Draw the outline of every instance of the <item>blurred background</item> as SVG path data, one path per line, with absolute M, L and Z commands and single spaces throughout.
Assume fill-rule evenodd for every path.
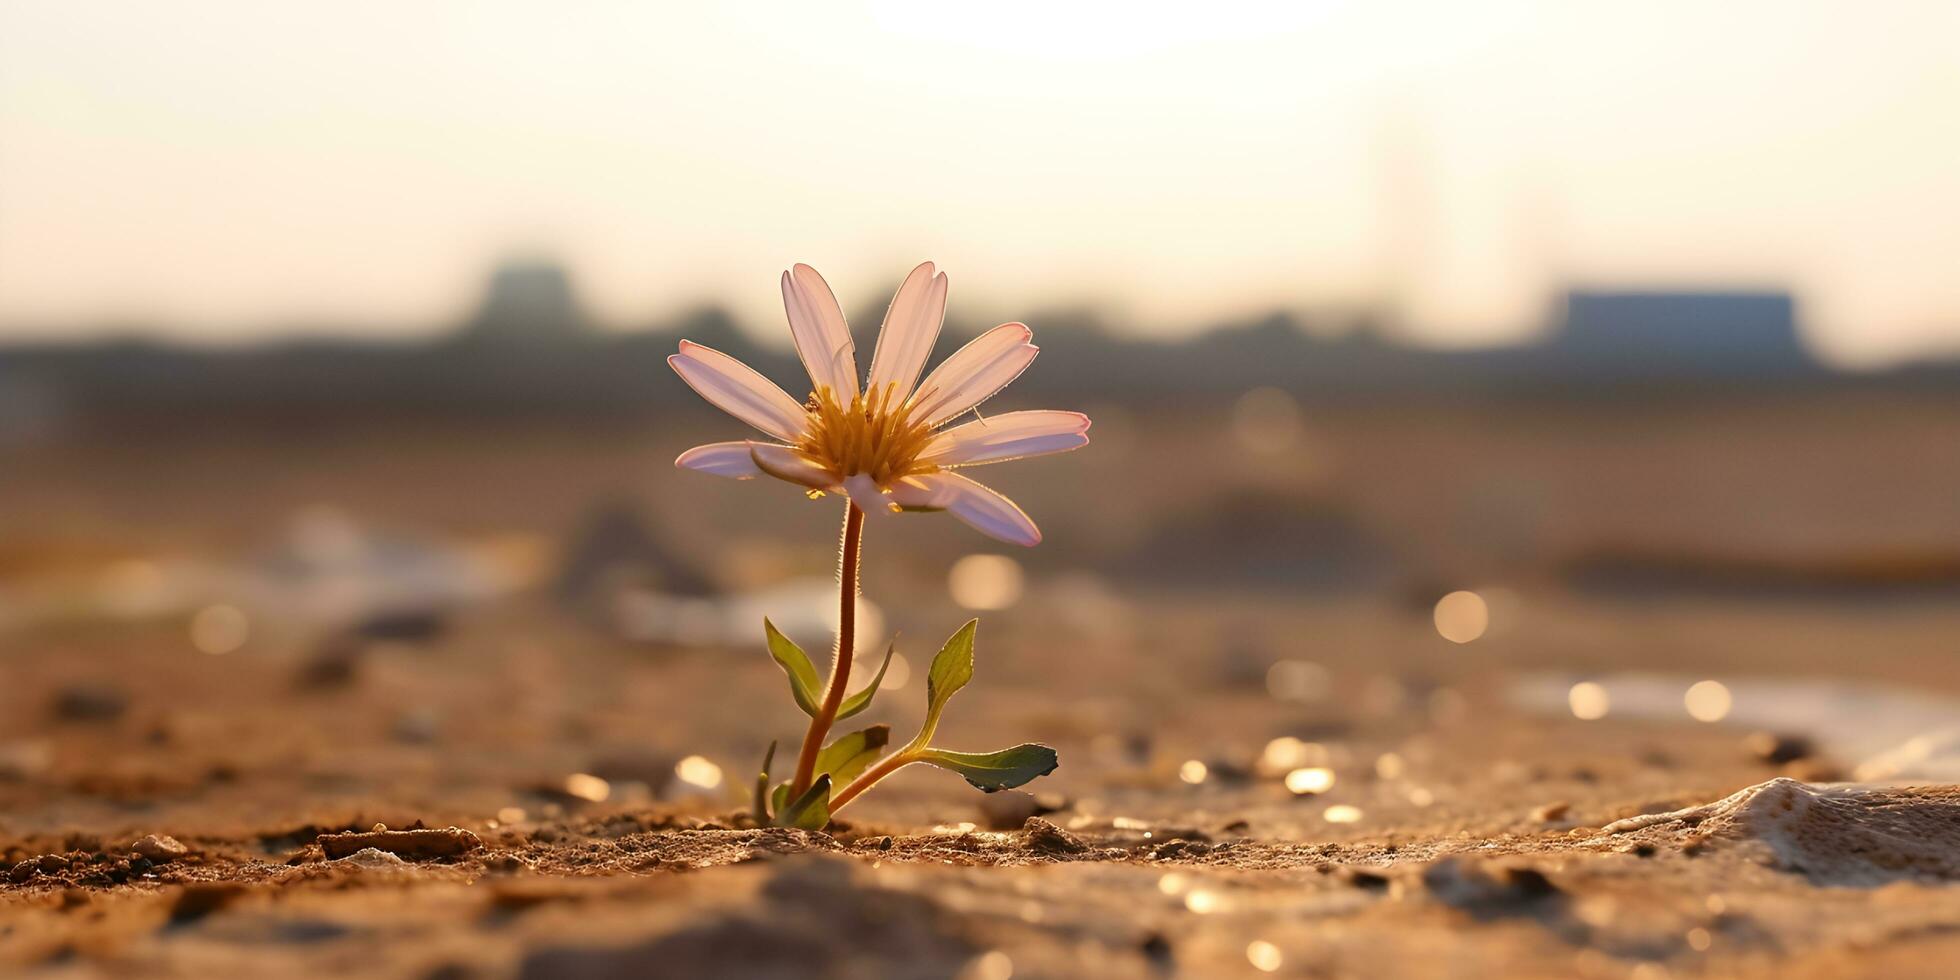
M 1379 787 L 1333 816 L 1450 802 L 1449 726 L 1595 723 L 1706 722 L 1785 728 L 1836 704 L 1852 727 L 1896 711 L 1834 694 L 1878 683 L 1952 696 L 1960 614 L 1960 10 L 1949 3 L 1445 3 L 1129 4 L 1121 15 L 1050 4 L 661 5 L 117 3 L 0 1 L 0 777 L 21 828 L 125 819 L 129 806 L 223 806 L 228 819 L 358 803 L 512 819 L 626 793 L 727 797 L 769 738 L 801 729 L 759 642 L 765 612 L 814 651 L 825 647 L 839 504 L 672 469 L 680 450 L 741 434 L 661 363 L 682 336 L 728 351 L 800 394 L 775 278 L 795 261 L 824 271 L 867 350 L 899 277 L 931 258 L 953 282 L 939 354 L 1006 319 L 1030 323 L 1044 354 L 990 409 L 1077 408 L 1095 419 L 1088 449 L 984 473 L 1043 525 L 1046 543 L 1011 553 L 948 519 L 908 518 L 873 527 L 867 546 L 868 644 L 901 637 L 887 708 L 916 717 L 924 658 L 967 615 L 988 611 L 973 702 L 948 722 L 955 743 L 1039 736 L 1064 747 L 1060 788 L 1089 795 L 1126 766 L 1178 785 L 1312 762 Z M 1833 746 L 1847 767 L 1881 746 Z

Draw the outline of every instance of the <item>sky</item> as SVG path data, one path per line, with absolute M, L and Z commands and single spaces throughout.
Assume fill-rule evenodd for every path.
M 1542 2 L 1033 3 L 676 4 L 593 0 L 524 4 L 483 0 L 119 2 L 0 0 L 0 339 L 86 336 L 135 328 L 215 344 L 331 328 L 351 333 L 435 332 L 465 315 L 498 260 L 547 254 L 565 263 L 596 317 L 622 327 L 713 301 L 760 325 L 781 322 L 776 274 L 798 260 L 823 270 L 849 309 L 868 308 L 921 258 L 949 271 L 955 314 L 974 321 L 1030 318 L 1045 308 L 1093 306 L 1118 328 L 1161 334 L 1275 309 L 1389 308 L 1410 338 L 1446 346 L 1507 342 L 1541 327 L 1561 286 L 1792 288 L 1813 346 L 1844 365 L 1878 365 L 1960 344 L 1960 3 Z

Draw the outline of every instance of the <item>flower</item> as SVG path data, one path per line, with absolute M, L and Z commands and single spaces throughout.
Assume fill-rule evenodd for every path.
M 1087 444 L 1088 417 L 1073 411 L 1019 411 L 948 426 L 1014 380 L 1038 354 L 1028 326 L 1017 322 L 998 325 L 959 349 L 914 387 L 940 331 L 947 297 L 947 277 L 927 261 L 914 268 L 899 288 L 886 314 L 865 386 L 859 387 L 854 341 L 833 293 L 815 269 L 801 263 L 782 275 L 781 286 L 793 340 L 811 381 L 811 393 L 801 403 L 756 371 L 727 354 L 684 340 L 668 363 L 704 399 L 778 441 L 739 440 L 698 446 L 678 456 L 676 466 L 739 480 L 767 475 L 804 487 L 812 497 L 842 492 L 867 513 L 942 509 L 988 536 L 1028 547 L 1040 542 L 1040 530 L 1014 502 L 957 471 L 966 467 L 1071 450 Z

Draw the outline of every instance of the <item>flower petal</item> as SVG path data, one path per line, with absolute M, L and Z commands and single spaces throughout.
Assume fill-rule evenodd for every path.
M 956 426 L 936 433 L 919 458 L 921 462 L 944 466 L 988 463 L 1073 450 L 1087 444 L 1090 419 L 1081 413 L 1062 411 L 1021 411 L 1006 413 Z
M 753 442 L 748 443 L 752 463 L 762 472 L 779 479 L 813 489 L 828 490 L 837 487 L 838 479 L 834 474 L 789 447 Z
M 891 511 L 891 502 L 881 491 L 871 476 L 862 473 L 853 475 L 843 481 L 842 487 L 854 503 L 868 515 L 888 515 Z
M 768 434 L 787 441 L 797 440 L 808 418 L 802 406 L 770 381 L 732 356 L 683 339 L 678 354 L 669 357 L 668 363 L 700 395 L 718 408 Z
M 782 276 L 781 285 L 786 311 L 795 345 L 815 388 L 829 387 L 841 405 L 848 405 L 858 392 L 854 342 L 838 302 L 824 279 L 810 266 L 799 263 Z
M 740 480 L 750 479 L 759 476 L 763 473 L 752 460 L 750 441 L 733 441 L 708 444 L 695 447 L 681 454 L 675 461 L 675 466 Z
M 880 331 L 870 373 L 868 391 L 880 392 L 888 385 L 896 385 L 893 405 L 904 403 L 929 356 L 942 326 L 948 286 L 945 273 L 934 274 L 934 263 L 924 262 L 911 271 L 893 298 Z
M 903 479 L 892 485 L 890 499 L 903 507 L 944 509 L 963 522 L 989 536 L 1005 542 L 1026 546 L 1037 545 L 1042 538 L 1038 528 L 1018 506 L 997 492 L 958 473 L 942 471 Z
M 938 425 L 978 405 L 1014 379 L 1032 362 L 1039 349 L 1030 343 L 1032 332 L 1022 323 L 1007 323 L 992 329 L 973 340 L 945 360 L 921 383 L 913 401 L 913 417 L 926 425 Z

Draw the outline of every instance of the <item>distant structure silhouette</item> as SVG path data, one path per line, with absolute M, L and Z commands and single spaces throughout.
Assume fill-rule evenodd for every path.
M 1783 291 L 1621 291 L 1573 290 L 1564 295 L 1562 323 L 1544 346 L 1542 353 L 1580 373 L 1608 373 L 1619 375 L 1719 374 L 1734 377 L 1768 377 L 1810 373 L 1817 369 L 1799 334 L 1795 300 Z
M 479 309 L 464 326 L 458 339 L 467 344 L 542 347 L 590 339 L 592 326 L 577 303 L 567 270 L 554 262 L 529 260 L 504 263 L 494 271 Z

